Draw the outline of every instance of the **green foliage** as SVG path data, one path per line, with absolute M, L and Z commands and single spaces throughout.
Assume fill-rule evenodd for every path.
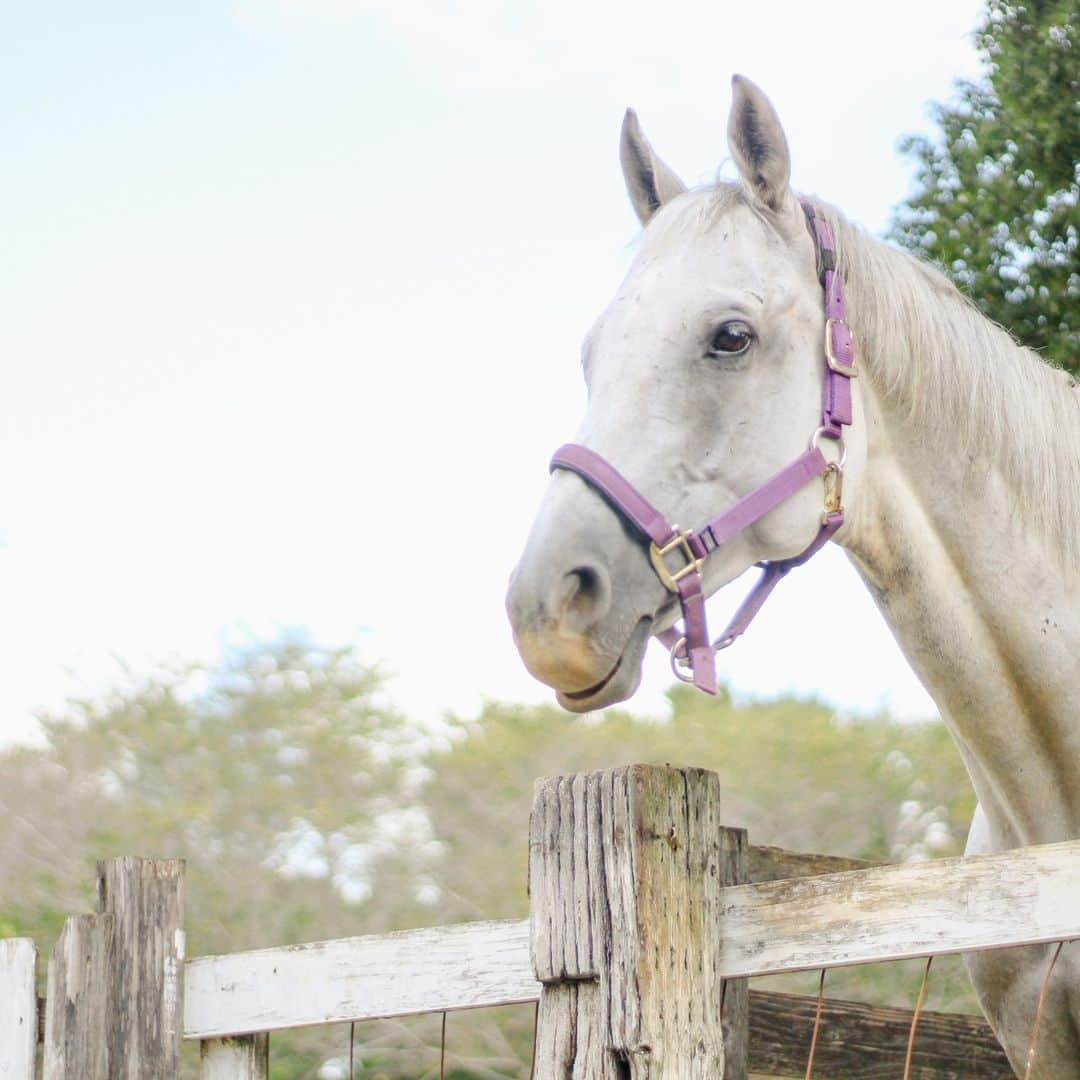
M 36 939 L 47 952 L 67 915 L 94 909 L 95 860 L 128 854 L 186 858 L 188 953 L 195 955 L 386 929 L 397 913 L 372 897 L 379 866 L 389 853 L 423 840 L 411 822 L 405 758 L 413 741 L 400 716 L 380 701 L 378 676 L 344 651 L 326 651 L 299 641 L 287 641 L 231 657 L 215 670 L 185 669 L 145 678 L 95 701 L 74 701 L 64 712 L 44 719 L 45 748 L 8 750 L 0 755 L 0 922 Z M 324 1057 L 320 1035 L 301 1033 L 275 1040 L 276 1067 L 289 1077 L 311 1076 Z
M 697 765 L 716 770 L 729 797 L 723 816 L 733 824 L 748 826 L 754 842 L 884 861 L 960 853 L 974 800 L 952 742 L 941 724 L 897 724 L 884 715 L 867 720 L 844 717 L 820 702 L 789 699 L 739 705 L 722 695 L 714 700 L 679 687 L 671 692 L 671 719 L 649 723 L 614 709 L 582 720 L 554 708 L 489 704 L 475 721 L 457 722 L 457 737 L 429 757 L 431 776 L 423 793 L 443 855 L 431 874 L 443 893 L 442 908 L 461 918 L 518 916 L 525 912 L 526 853 L 517 841 L 527 820 L 535 777 L 641 762 Z
M 988 70 L 984 81 L 959 83 L 957 99 L 936 109 L 940 138 L 908 138 L 901 148 L 917 162 L 916 192 L 896 213 L 892 235 L 901 245 L 932 257 L 986 314 L 1054 362 L 1080 374 L 1080 274 L 1076 268 L 1080 236 L 1080 23 L 1075 0 L 990 0 L 976 40 Z
M 666 721 L 647 722 L 615 710 L 582 719 L 552 708 L 489 704 L 475 721 L 458 721 L 454 738 L 429 756 L 431 774 L 423 794 L 443 854 L 429 872 L 440 890 L 439 920 L 526 916 L 527 853 L 522 842 L 535 777 L 640 763 L 698 765 L 718 772 L 725 796 L 724 820 L 747 828 L 751 842 L 884 861 L 900 861 L 961 854 L 975 800 L 952 740 L 941 723 L 900 724 L 885 716 L 850 718 L 819 702 L 791 699 L 737 704 L 723 694 L 712 700 L 681 686 L 670 693 L 671 715 Z M 921 977 L 921 966 L 917 962 L 830 973 L 830 994 L 874 1003 L 911 1006 Z M 959 1011 L 978 1011 L 958 959 L 936 960 L 929 1007 Z M 762 985 L 806 993 L 817 990 L 812 976 L 762 980 Z
M 44 748 L 0 751 L 0 932 L 33 935 L 47 954 L 65 916 L 93 907 L 94 860 L 124 853 L 187 858 L 189 955 L 482 918 L 523 917 L 527 912 L 527 826 L 534 780 L 541 776 L 641 762 L 700 765 L 718 771 L 726 797 L 725 820 L 748 828 L 752 842 L 893 861 L 958 853 L 974 803 L 957 755 L 942 726 L 845 717 L 819 702 L 788 699 L 744 704 L 673 689 L 669 719 L 648 722 L 617 710 L 582 718 L 555 709 L 490 703 L 472 720 L 451 719 L 439 735 L 412 728 L 383 700 L 378 676 L 349 654 L 284 641 L 228 659 L 217 668 L 165 672 L 46 718 Z M 446 1075 L 485 1080 L 527 1075 L 534 1009 L 515 1007 L 449 1016 Z M 356 1076 L 371 1080 L 437 1076 L 442 1018 L 429 1016 L 356 1025 Z M 350 1029 L 338 1025 L 272 1036 L 271 1073 L 278 1080 L 346 1075 Z M 896 1004 L 913 1001 L 919 967 L 886 966 L 830 976 L 829 993 Z M 965 980 L 955 966 L 934 964 L 932 1007 L 971 1007 Z M 814 980 L 788 977 L 784 987 L 812 993 Z M 190 1046 L 187 1071 L 198 1069 Z
M 31 907 L 47 925 L 19 924 L 38 933 L 55 930 L 54 912 L 79 910 L 90 904 L 95 860 L 116 855 L 146 853 L 187 859 L 190 949 L 207 953 L 305 939 L 315 927 L 334 922 L 346 933 L 371 887 L 372 867 L 382 856 L 372 823 L 407 802 L 403 788 L 405 733 L 400 717 L 377 702 L 377 677 L 346 654 L 289 642 L 230 659 L 218 670 L 163 673 L 96 701 L 73 702 L 65 713 L 43 719 L 47 748 L 12 750 L 0 757 L 0 805 L 6 820 L 1 859 L 0 903 L 5 911 Z

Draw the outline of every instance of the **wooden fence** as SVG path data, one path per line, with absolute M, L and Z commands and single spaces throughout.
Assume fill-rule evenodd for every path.
M 0 1079 L 32 1080 L 40 1040 L 45 1080 L 176 1076 L 181 1038 L 201 1040 L 204 1078 L 266 1080 L 269 1033 L 287 1028 L 538 1001 L 535 1077 L 703 1077 L 804 1076 L 816 1000 L 785 994 L 747 992 L 750 976 L 1080 938 L 1080 841 L 1048 845 L 977 858 L 882 866 L 747 846 L 745 832 L 720 825 L 721 796 L 716 775 L 702 770 L 633 766 L 625 769 L 538 781 L 530 831 L 530 920 L 456 925 L 184 960 L 182 863 L 122 858 L 99 865 L 99 913 L 69 918 L 49 962 L 45 1003 L 35 996 L 35 946 L 24 938 L 0 942 Z M 826 1001 L 821 1015 L 815 1078 L 901 1076 L 911 1024 L 910 1012 Z M 923 1013 L 910 1074 L 920 1080 L 1004 1080 L 1013 1074 L 985 1024 L 977 1018 Z

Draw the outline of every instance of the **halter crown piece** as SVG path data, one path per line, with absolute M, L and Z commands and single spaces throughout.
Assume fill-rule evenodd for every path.
M 696 532 L 672 525 L 604 458 L 580 444 L 567 444 L 556 450 L 549 467 L 569 470 L 580 476 L 649 541 L 649 556 L 659 580 L 680 602 L 683 624 L 656 635 L 669 650 L 675 676 L 709 694 L 717 693 L 715 653 L 731 645 L 747 628 L 779 581 L 821 549 L 843 523 L 842 488 L 844 458 L 843 427 L 852 423 L 850 380 L 857 375 L 852 335 L 846 319 L 842 279 L 836 269 L 835 245 L 831 228 L 808 201 L 801 203 L 818 249 L 825 314 L 824 358 L 825 364 L 821 421 L 806 451 Z M 759 563 L 763 573 L 718 639 L 709 642 L 701 571 L 709 554 L 770 512 L 817 477 L 824 479 L 824 506 L 817 535 L 801 553 L 785 560 Z M 829 461 L 819 447 L 824 438 L 837 444 L 837 459 Z M 671 559 L 681 560 L 681 565 L 672 566 Z

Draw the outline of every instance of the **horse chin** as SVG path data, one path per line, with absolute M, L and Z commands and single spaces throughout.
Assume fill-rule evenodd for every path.
M 643 658 L 649 640 L 652 620 L 644 616 L 637 624 L 620 656 L 608 674 L 598 683 L 584 690 L 571 692 L 556 691 L 556 699 L 561 706 L 569 711 L 581 713 L 597 710 L 626 700 L 632 696 L 640 683 Z

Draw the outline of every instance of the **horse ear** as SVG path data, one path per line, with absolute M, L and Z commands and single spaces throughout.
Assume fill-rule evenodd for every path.
M 777 113 L 766 96 L 753 82 L 739 74 L 732 78 L 733 97 L 728 126 L 729 149 L 743 179 L 753 194 L 775 212 L 783 206 L 789 189 L 790 157 L 787 141 Z
M 631 108 L 626 110 L 621 131 L 620 155 L 625 181 L 632 204 L 642 225 L 646 225 L 660 207 L 669 200 L 686 191 L 686 186 L 670 168 L 655 154 L 647 140 L 641 132 L 636 114 Z

